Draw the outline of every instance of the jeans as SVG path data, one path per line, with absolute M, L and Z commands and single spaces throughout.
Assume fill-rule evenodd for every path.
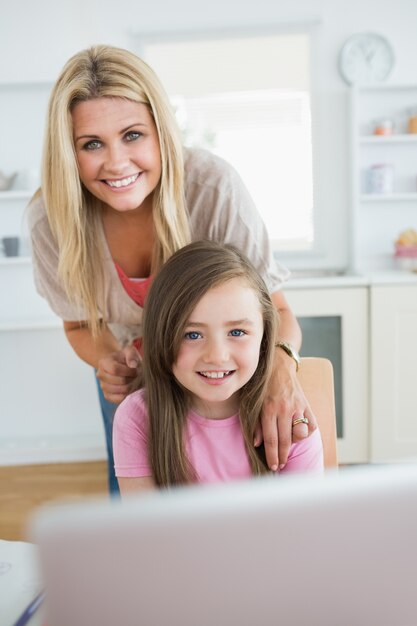
M 104 424 L 108 461 L 108 480 L 109 492 L 111 496 L 118 496 L 120 493 L 118 484 L 114 469 L 114 464 L 112 440 L 112 431 L 114 415 L 116 409 L 118 405 L 110 402 L 106 400 L 103 394 L 99 380 L 96 377 L 100 404 Z

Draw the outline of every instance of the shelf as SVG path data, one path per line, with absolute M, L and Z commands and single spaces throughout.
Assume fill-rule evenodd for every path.
M 0 320 L 0 333 L 3 332 L 37 330 L 54 330 L 63 328 L 61 318 L 51 316 L 47 318 L 7 319 Z
M 48 79 L 31 79 L 29 80 L 21 80 L 17 81 L 9 80 L 0 80 L 0 90 L 21 89 L 46 88 L 51 89 L 54 84 L 54 80 Z
M 25 199 L 30 199 L 36 190 L 10 190 L 6 191 L 0 191 L 0 200 Z
M 359 93 L 376 93 L 384 91 L 390 91 L 394 92 L 405 91 L 417 91 L 417 84 L 374 84 L 376 85 L 360 86 L 351 88 Z
M 400 193 L 380 194 L 372 193 L 365 194 L 361 194 L 360 197 L 361 202 L 392 202 L 399 201 L 403 202 L 412 201 L 417 201 L 417 192 L 411 192 L 407 193 Z
M 417 134 L 394 134 L 392 135 L 363 135 L 359 137 L 360 143 L 365 144 L 372 144 L 409 143 L 417 143 Z
M 0 266 L 3 265 L 7 266 L 8 265 L 30 265 L 31 263 L 31 257 L 29 256 L 23 256 L 5 257 L 1 257 L 0 255 Z

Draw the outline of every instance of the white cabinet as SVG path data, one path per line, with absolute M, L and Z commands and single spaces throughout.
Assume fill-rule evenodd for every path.
M 36 293 L 32 273 L 31 259 L 27 257 L 0 258 L 0 377 L 1 385 L 0 408 L 0 465 L 88 460 L 105 458 L 105 443 L 93 369 L 82 362 L 72 350 L 64 334 L 61 320 L 55 316 L 44 299 Z
M 105 458 L 104 436 L 93 370 L 76 356 L 65 337 L 61 320 L 55 316 L 44 299 L 35 292 L 30 257 L 12 257 L 0 259 L 0 283 L 2 294 L 0 301 L 0 376 L 2 393 L 0 399 L 0 465 L 97 459 Z
M 64 335 L 61 323 L 34 326 L 30 327 L 26 324 L 12 328 L 0 328 L 0 377 L 2 390 L 0 404 L 0 465 L 25 464 L 102 459 L 106 457 L 104 435 L 93 369 L 81 361 L 72 350 Z
M 350 220 L 351 264 L 354 271 L 384 270 L 394 267 L 394 242 L 400 232 L 408 227 L 417 227 L 417 134 L 408 133 L 408 121 L 417 110 L 417 85 L 397 86 L 383 86 L 352 89 L 350 95 L 351 187 L 352 191 Z M 375 135 L 375 129 L 388 121 L 392 124 L 392 135 Z
M 303 331 L 303 343 L 301 356 L 325 356 L 333 362 L 335 377 L 336 408 L 338 425 L 338 453 L 340 463 L 360 463 L 367 462 L 369 457 L 368 444 L 369 413 L 368 408 L 368 287 L 351 287 L 347 288 L 288 289 L 285 293 L 290 306 L 300 321 Z
M 371 459 L 374 463 L 417 458 L 417 284 L 405 286 L 372 286 L 371 291 L 370 319 L 371 361 Z

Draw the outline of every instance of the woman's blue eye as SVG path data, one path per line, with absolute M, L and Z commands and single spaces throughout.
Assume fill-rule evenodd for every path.
M 246 334 L 245 331 L 244 331 L 240 329 L 234 329 L 230 331 L 230 335 L 233 337 L 238 337 L 242 336 Z
M 86 150 L 95 150 L 101 147 L 101 142 L 97 140 L 93 140 L 88 142 L 82 147 Z
M 185 338 L 191 340 L 195 340 L 201 338 L 201 334 L 199 332 L 195 331 L 191 331 L 186 333 L 185 334 Z
M 125 138 L 128 142 L 133 141 L 139 138 L 139 137 L 143 134 L 137 131 L 130 131 L 126 133 Z

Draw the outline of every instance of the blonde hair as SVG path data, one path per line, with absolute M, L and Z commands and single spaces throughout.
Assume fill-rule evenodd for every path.
M 272 369 L 278 318 L 265 283 L 245 255 L 232 246 L 205 241 L 200 241 L 188 245 L 175 253 L 162 268 L 156 277 L 149 292 L 145 307 L 143 323 L 144 331 L 144 356 L 143 363 L 145 396 L 149 417 L 149 430 L 148 453 L 153 477 L 157 485 L 162 487 L 193 482 L 198 479 L 186 455 L 183 438 L 189 404 L 189 393 L 175 378 L 172 372 L 173 365 L 176 361 L 189 317 L 204 294 L 212 288 L 238 277 L 255 292 L 260 304 L 264 327 L 257 370 L 240 391 L 240 422 L 250 464 L 254 475 L 268 472 L 263 450 L 259 451 L 253 445 L 255 429 L 261 414 L 262 407 Z
M 129 51 L 105 45 L 98 45 L 79 52 L 66 63 L 54 87 L 49 102 L 42 168 L 42 187 L 49 223 L 59 249 L 58 273 L 69 298 L 80 305 L 87 313 L 87 322 L 96 336 L 100 327 L 100 317 L 104 317 L 104 286 L 102 270 L 102 254 L 98 235 L 101 218 L 101 202 L 83 187 L 79 177 L 73 139 L 71 110 L 79 102 L 102 97 L 119 97 L 145 104 L 152 114 L 159 138 L 161 158 L 161 178 L 153 196 L 153 217 L 156 239 L 152 261 L 152 272 L 156 271 L 175 251 L 190 241 L 188 222 L 184 196 L 184 164 L 179 130 L 168 98 L 156 75 L 147 64 Z

